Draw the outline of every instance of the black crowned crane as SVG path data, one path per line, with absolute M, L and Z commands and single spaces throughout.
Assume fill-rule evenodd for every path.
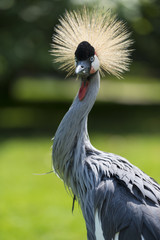
M 115 18 L 109 11 L 105 12 L 97 9 L 90 11 L 85 8 L 81 11 L 76 11 L 66 12 L 64 17 L 60 18 L 60 22 L 55 29 L 56 32 L 53 38 L 53 46 L 52 53 L 63 69 L 67 70 L 69 75 L 74 72 L 79 76 L 81 83 L 81 87 L 70 108 L 62 120 L 58 128 L 54 138 L 53 151 L 53 167 L 55 172 L 64 182 L 67 187 L 72 191 L 73 195 L 79 202 L 86 224 L 88 240 L 160 240 L 160 186 L 152 179 L 135 166 L 122 157 L 111 153 L 105 153 L 93 147 L 90 141 L 87 129 L 87 123 L 88 115 L 94 104 L 100 85 L 100 74 L 107 72 L 119 77 L 127 69 L 129 64 L 130 46 L 132 42 L 129 38 L 130 36 L 126 29 L 125 24 Z

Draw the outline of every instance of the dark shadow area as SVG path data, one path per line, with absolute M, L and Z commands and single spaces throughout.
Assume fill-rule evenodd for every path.
M 53 137 L 59 124 L 64 115 L 68 110 L 72 102 L 40 102 L 36 103 L 30 102 L 31 103 L 11 101 L 13 102 L 0 106 L 0 112 L 2 113 L 0 123 L 0 132 L 1 138 L 4 136 L 10 137 L 21 136 L 34 136 L 47 135 Z M 120 134 L 124 135 L 127 134 L 136 133 L 151 134 L 149 133 L 160 134 L 160 105 L 128 105 L 109 103 L 97 102 L 93 108 L 89 116 L 89 132 L 101 132 L 111 134 Z

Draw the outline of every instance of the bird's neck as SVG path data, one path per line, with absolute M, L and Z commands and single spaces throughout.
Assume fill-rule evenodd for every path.
M 88 135 L 87 127 L 87 123 L 88 115 L 93 106 L 100 87 L 100 79 L 99 72 L 94 74 L 94 75 L 90 77 L 87 92 L 83 100 L 80 101 L 78 95 L 75 98 L 69 110 L 65 115 L 60 124 L 55 135 L 53 147 L 53 166 L 56 172 L 64 181 L 68 185 L 69 172 L 72 170 L 72 174 L 76 171 L 78 167 L 82 162 L 85 158 L 85 150 L 86 146 L 91 146 Z

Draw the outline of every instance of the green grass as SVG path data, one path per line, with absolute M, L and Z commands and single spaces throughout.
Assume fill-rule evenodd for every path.
M 101 88 L 97 98 L 97 100 L 102 101 L 106 101 L 126 103 L 160 103 L 160 83 L 158 78 L 142 77 L 140 78 L 128 75 L 124 79 L 120 80 L 109 76 L 105 79 L 101 79 Z M 18 100 L 33 101 L 54 101 L 52 100 L 63 101 L 67 100 L 71 101 L 74 97 L 79 87 L 79 81 L 75 81 L 75 79 L 69 79 L 64 80 L 55 78 L 56 77 L 50 78 L 45 77 L 43 78 L 32 78 L 24 77 L 17 80 L 14 85 L 12 94 L 14 98 Z
M 38 138 L 23 138 L 1 139 L 0 146 L 0 170 L 1 168 L 0 180 L 1 184 L 0 189 L 1 194 L 0 215 L 0 240 L 29 240 L 76 240 L 86 239 L 86 233 L 85 226 L 80 209 L 77 203 L 73 215 L 71 211 L 72 203 L 72 198 L 66 192 L 62 181 L 58 177 L 53 174 L 41 175 L 33 175 L 33 173 L 43 173 L 51 170 L 51 151 L 50 147 L 52 143 L 48 137 L 42 137 Z M 95 133 L 91 135 L 91 140 L 94 146 L 102 150 L 116 153 L 122 155 L 138 166 L 144 171 L 160 182 L 160 177 L 159 173 L 160 165 L 160 135 L 132 135 L 134 134 L 119 136 L 121 135 L 110 135 Z
M 33 173 L 41 173 L 49 171 L 51 168 L 51 148 L 50 150 L 51 142 L 46 139 L 12 139 L 1 143 L 0 150 L 0 155 L 1 163 L 0 161 L 1 173 L 0 179 L 1 185 L 1 201 L 0 210 L 1 214 L 0 227 L 0 239 L 4 240 L 11 239 L 35 239 L 45 239 L 49 240 L 54 239 L 56 240 L 61 239 L 81 239 L 81 235 L 85 236 L 85 230 L 81 214 L 79 210 L 75 210 L 75 219 L 71 212 L 72 202 L 71 198 L 64 189 L 63 183 L 54 174 L 50 174 L 42 176 L 33 175 Z

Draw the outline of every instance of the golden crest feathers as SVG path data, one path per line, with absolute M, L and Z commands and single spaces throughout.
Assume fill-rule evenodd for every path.
M 100 72 L 103 76 L 105 71 L 119 77 L 120 77 L 123 72 L 128 70 L 128 67 L 130 62 L 130 58 L 129 58 L 131 50 L 129 50 L 130 45 L 132 44 L 132 40 L 129 39 L 130 35 L 126 29 L 125 24 L 121 21 L 116 19 L 116 17 L 112 15 L 110 11 L 105 12 L 99 9 L 95 9 L 90 11 L 85 7 L 81 10 L 75 11 L 66 11 L 64 17 L 60 18 L 59 21 L 60 22 L 55 28 L 55 34 L 53 37 L 53 42 L 52 47 L 51 54 L 56 57 L 55 62 L 60 63 L 60 68 L 68 72 L 68 76 L 74 73 L 75 67 L 75 52 L 77 47 L 82 41 L 86 41 L 90 43 L 94 48 L 99 59 L 100 63 Z

